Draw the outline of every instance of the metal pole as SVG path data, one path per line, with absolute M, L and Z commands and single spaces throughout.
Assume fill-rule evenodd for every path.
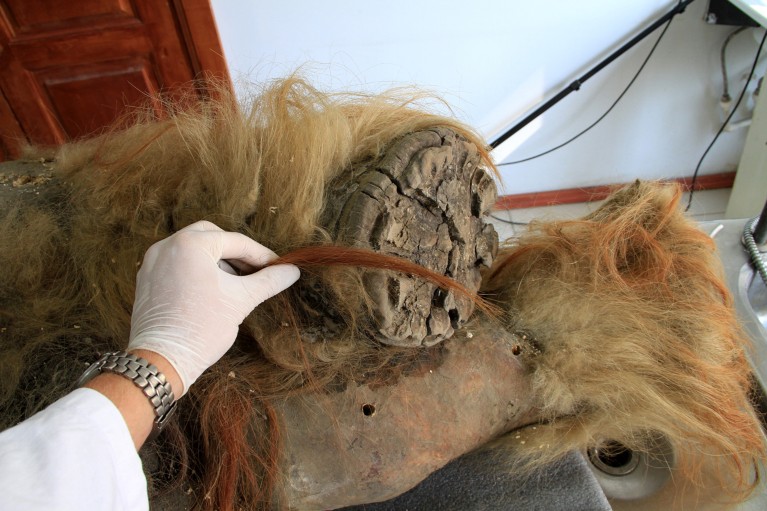
M 766 200 L 764 207 L 754 228 L 753 236 L 756 243 L 760 246 L 764 245 L 767 240 L 767 202 Z
M 527 116 L 521 121 L 505 132 L 494 141 L 490 143 L 490 148 L 495 148 L 512 136 L 550 108 L 563 99 L 572 92 L 579 90 L 583 83 L 600 71 L 654 31 L 676 15 L 684 11 L 687 6 L 695 0 L 685 0 L 679 2 L 674 8 L 625 44 L 579 78 L 574 81 L 562 91 Z

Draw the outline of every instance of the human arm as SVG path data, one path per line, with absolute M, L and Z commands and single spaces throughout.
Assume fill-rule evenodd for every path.
M 292 284 L 300 274 L 294 266 L 277 265 L 257 270 L 275 257 L 274 253 L 243 235 L 225 232 L 209 222 L 199 222 L 154 245 L 147 253 L 138 276 L 128 351 L 146 358 L 163 372 L 180 398 L 205 369 L 216 362 L 233 344 L 240 323 L 258 304 Z M 92 379 L 84 389 L 79 389 L 26 421 L 0 434 L 0 509 L 147 509 L 146 484 L 136 450 L 143 444 L 152 428 L 154 411 L 147 398 L 128 378 L 103 372 Z M 235 275 L 227 260 L 246 273 L 255 272 L 244 276 Z
M 239 325 L 256 306 L 294 283 L 299 277 L 298 269 L 291 265 L 263 266 L 277 257 L 272 251 L 241 234 L 225 232 L 210 222 L 201 221 L 186 227 L 172 236 L 153 245 L 147 252 L 138 275 L 128 350 L 154 364 L 166 376 L 177 398 L 181 397 L 202 372 L 221 358 L 234 342 Z M 108 396 L 123 414 L 137 448 L 147 439 L 154 419 L 154 409 L 142 391 L 125 377 L 104 372 L 89 382 L 88 386 Z M 243 274 L 238 274 L 231 266 L 236 266 Z
M 136 450 L 140 449 L 151 433 L 155 416 L 154 408 L 143 392 L 128 379 L 120 375 L 105 372 L 98 375 L 84 385 L 85 388 L 89 388 L 97 391 L 109 399 L 119 411 L 128 428 Z M 184 389 L 179 376 L 174 367 L 163 356 L 151 351 L 138 349 L 130 352 L 145 359 L 150 363 L 155 365 L 165 376 L 173 389 Z

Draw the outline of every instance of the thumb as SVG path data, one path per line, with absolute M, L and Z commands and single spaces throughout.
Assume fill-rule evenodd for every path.
M 286 289 L 297 281 L 300 276 L 300 271 L 296 266 L 287 264 L 281 264 L 264 268 L 255 273 L 241 277 L 240 278 L 243 285 L 248 291 L 251 297 L 254 301 L 253 306 L 254 308 L 266 300 Z

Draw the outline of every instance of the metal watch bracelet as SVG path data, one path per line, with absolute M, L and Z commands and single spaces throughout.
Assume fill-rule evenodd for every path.
M 100 359 L 92 364 L 77 381 L 77 388 L 82 386 L 100 373 L 108 372 L 124 376 L 130 380 L 143 391 L 154 408 L 156 417 L 149 438 L 151 439 L 157 436 L 172 415 L 176 407 L 175 397 L 170 384 L 163 373 L 154 365 L 143 358 L 123 351 L 105 353 Z

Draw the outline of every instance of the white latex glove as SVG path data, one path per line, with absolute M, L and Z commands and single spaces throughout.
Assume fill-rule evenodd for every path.
M 162 355 L 174 366 L 183 383 L 183 391 L 173 389 L 178 398 L 183 395 L 202 373 L 221 358 L 233 344 L 240 324 L 257 305 L 295 283 L 301 274 L 294 265 L 276 265 L 242 276 L 237 276 L 232 266 L 251 272 L 277 257 L 275 253 L 242 234 L 226 232 L 210 222 L 202 221 L 188 226 L 149 248 L 138 274 L 128 350 L 145 349 Z

